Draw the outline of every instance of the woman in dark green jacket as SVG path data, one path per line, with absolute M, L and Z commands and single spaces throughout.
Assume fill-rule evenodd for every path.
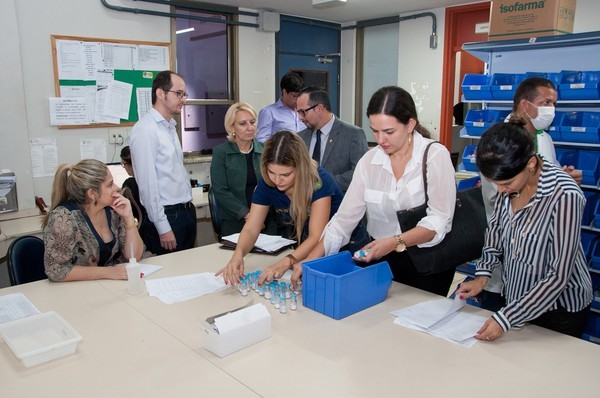
M 223 236 L 240 232 L 248 216 L 253 193 L 257 183 L 261 178 L 260 163 L 263 147 L 256 139 L 257 128 L 256 130 L 257 115 L 252 106 L 247 103 L 240 102 L 230 106 L 225 116 L 224 124 L 226 129 L 228 142 L 224 143 L 213 148 L 213 152 L 210 173 L 212 186 L 219 207 Z M 269 233 L 275 233 L 274 225 L 262 232 Z

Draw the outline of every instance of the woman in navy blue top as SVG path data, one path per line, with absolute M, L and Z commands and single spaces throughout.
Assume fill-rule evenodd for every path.
M 298 245 L 293 252 L 264 270 L 259 283 L 281 277 L 285 271 L 304 260 L 317 243 L 328 221 L 337 210 L 344 195 L 329 172 L 317 166 L 316 162 L 312 160 L 304 143 L 297 135 L 288 131 L 280 131 L 267 140 L 264 147 L 261 162 L 262 181 L 259 182 L 253 195 L 250 213 L 242 230 L 235 250 L 229 263 L 215 275 L 222 275 L 226 283 L 233 285 L 237 283 L 244 274 L 244 257 L 253 247 L 259 235 L 271 206 L 275 209 L 277 222 L 278 233 L 284 237 L 298 241 Z

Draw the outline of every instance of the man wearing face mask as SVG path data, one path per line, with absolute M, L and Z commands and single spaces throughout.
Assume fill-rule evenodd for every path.
M 507 120 L 511 118 L 518 118 L 525 123 L 525 129 L 535 138 L 536 152 L 550 162 L 559 165 L 552 139 L 546 131 L 553 121 L 555 114 L 555 109 L 554 105 L 557 100 L 556 86 L 548 79 L 540 77 L 532 77 L 522 81 L 517 88 L 513 100 L 513 109 Z M 504 306 L 504 300 L 500 293 L 502 289 L 501 272 L 501 267 L 497 267 L 481 294 L 481 306 L 492 311 L 496 311 Z M 482 178 L 482 191 L 488 222 L 493 211 L 497 190 L 495 185 Z M 583 177 L 581 170 L 576 170 L 573 165 L 566 165 L 561 167 L 580 185 Z

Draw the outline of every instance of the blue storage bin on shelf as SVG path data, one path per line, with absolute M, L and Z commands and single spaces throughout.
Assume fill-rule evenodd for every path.
M 563 117 L 566 112 L 562 111 L 555 111 L 555 116 L 552 123 L 549 127 L 547 132 L 551 137 L 553 141 L 561 141 L 562 139 L 560 132 L 560 126 Z
M 560 149 L 555 149 L 558 163 L 562 166 L 567 165 L 567 166 L 574 165 L 578 164 L 578 150 L 572 149 Z
M 559 127 L 562 141 L 567 142 L 592 143 L 600 143 L 600 113 L 594 112 L 567 112 L 562 117 Z
M 521 81 L 525 79 L 525 74 L 496 73 L 492 75 L 490 82 L 492 97 L 495 101 L 496 100 L 512 101 L 513 99 L 516 88 Z
M 559 88 L 561 95 L 561 99 L 566 100 L 594 100 L 600 98 L 599 85 L 600 75 L 600 71 L 580 71 L 576 72 L 568 71 L 564 71 Z
M 576 165 L 576 169 L 582 170 L 583 177 L 582 180 L 582 184 L 587 185 L 598 186 L 598 180 L 600 177 L 600 157 L 597 151 L 590 151 L 578 150 L 578 160 Z
M 585 334 L 586 334 L 597 339 L 600 335 L 600 314 L 595 313 L 591 312 L 588 316 L 588 317 L 585 330 Z
M 595 215 L 597 211 L 597 205 L 600 198 L 600 194 L 588 191 L 583 191 L 584 195 L 586 199 L 586 203 L 583 214 L 582 221 L 582 225 L 586 226 L 590 226 L 594 223 Z
M 480 176 L 476 176 L 474 177 L 463 179 L 458 181 L 457 186 L 457 190 L 459 191 L 467 189 L 476 187 L 481 186 L 481 178 Z
M 557 94 L 560 95 L 559 88 L 559 86 L 561 82 L 562 77 L 562 73 L 560 72 L 550 72 L 545 74 L 545 78 L 549 80 L 554 84 L 557 91 Z M 558 99 L 560 99 L 560 96 L 558 96 Z
M 476 163 L 476 151 L 477 145 L 470 145 L 465 147 L 462 158 L 462 163 L 464 170 L 469 171 L 474 171 L 474 172 L 478 171 Z
M 600 201 L 596 200 L 595 206 L 592 208 L 594 208 L 594 212 L 593 216 L 592 225 L 594 228 L 600 228 Z M 587 208 L 587 203 L 586 206 Z
M 594 247 L 597 241 L 597 237 L 596 234 L 592 233 L 582 232 L 581 235 L 581 242 L 586 259 L 588 264 L 590 264 Z
M 600 240 L 596 240 L 591 250 L 591 256 L 590 266 L 595 269 L 600 270 Z
M 508 115 L 511 112 L 507 110 L 496 110 L 492 109 L 478 110 L 472 109 L 468 111 L 464 121 L 465 128 L 469 136 L 480 136 L 489 128 L 493 125 L 504 120 Z
M 492 100 L 492 97 L 490 83 L 490 76 L 482 74 L 466 74 L 463 79 L 462 86 L 463 95 L 466 100 Z
M 303 263 L 302 286 L 302 294 L 303 306 L 328 316 L 334 319 L 340 319 L 348 316 L 384 301 L 392 281 L 392 273 L 387 262 L 382 262 L 362 268 L 355 264 L 350 253 L 345 251 L 333 255 Z

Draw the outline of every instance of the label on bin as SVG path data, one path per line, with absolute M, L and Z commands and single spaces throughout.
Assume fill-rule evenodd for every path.
M 585 133 L 586 132 L 586 128 L 584 127 L 571 127 L 571 132 Z
M 473 85 L 469 86 L 469 89 L 473 91 L 477 90 L 481 90 L 481 86 L 479 85 Z
M 586 84 L 584 83 L 577 83 L 575 84 L 570 84 L 569 88 L 570 87 L 572 89 L 576 89 L 585 88 Z
M 473 122 L 473 126 L 476 127 L 484 127 L 485 125 L 485 123 L 483 122 Z
M 500 88 L 500 90 L 512 90 L 512 87 L 514 86 L 510 85 L 501 85 Z

